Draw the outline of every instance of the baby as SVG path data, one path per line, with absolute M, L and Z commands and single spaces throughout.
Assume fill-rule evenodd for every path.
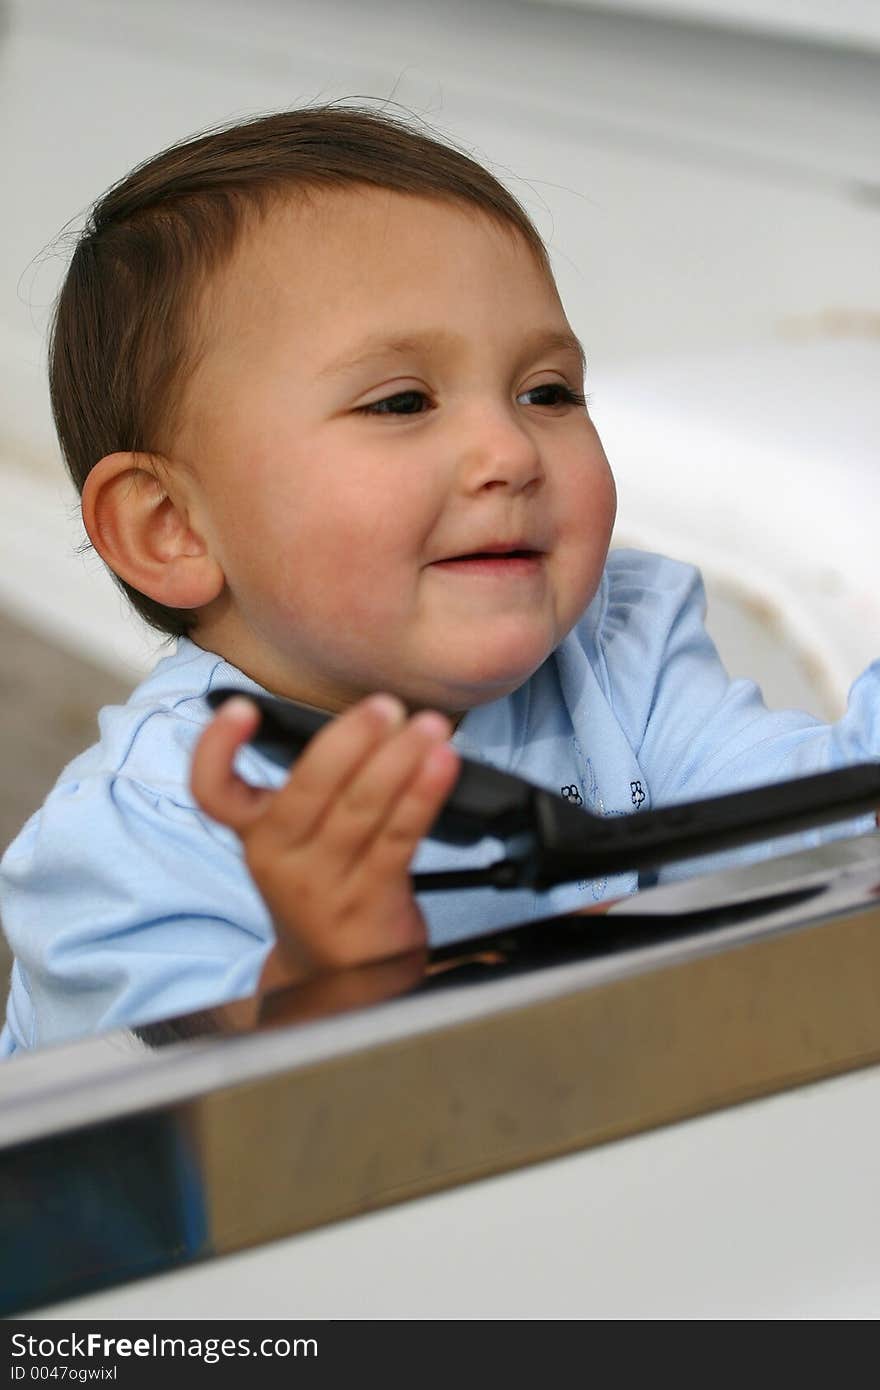
M 130 1025 L 245 996 L 262 987 L 618 897 L 638 887 L 635 874 L 543 892 L 482 889 L 414 897 L 410 872 L 492 861 L 501 847 L 488 838 L 471 852 L 423 840 L 455 781 L 462 753 L 518 773 L 602 814 L 618 815 L 877 756 L 877 672 L 872 667 L 854 687 L 847 715 L 831 728 L 800 712 L 768 713 L 754 684 L 729 679 L 704 629 L 702 584 L 692 567 L 633 551 L 607 553 L 615 514 L 615 483 L 583 396 L 584 352 L 567 321 L 540 238 L 514 197 L 469 157 L 390 117 L 334 105 L 262 117 L 196 137 L 151 159 L 104 195 L 75 251 L 51 325 L 50 378 L 54 418 L 91 541 L 142 615 L 177 642 L 123 707 L 100 712 L 100 742 L 72 762 L 3 858 L 0 912 L 15 953 L 3 1053 L 121 1024 Z M 248 693 L 267 691 L 336 713 L 287 775 L 246 744 L 259 719 Z M 213 718 L 204 695 L 224 685 L 242 691 Z

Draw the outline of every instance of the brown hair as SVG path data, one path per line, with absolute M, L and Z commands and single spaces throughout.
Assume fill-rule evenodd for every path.
M 107 191 L 92 208 L 53 309 L 49 338 L 49 378 L 51 405 L 62 454 L 79 493 L 93 465 L 116 450 L 161 454 L 163 442 L 173 438 L 187 383 L 199 359 L 198 306 L 211 276 L 230 261 L 251 215 L 262 215 L 289 191 L 366 185 L 475 205 L 497 222 L 521 232 L 544 268 L 550 272 L 542 240 L 520 203 L 485 169 L 461 150 L 417 131 L 401 119 L 371 109 L 330 104 L 266 115 L 201 132 L 145 161 Z M 193 611 L 165 607 L 114 576 L 139 613 L 156 629 L 177 636 L 193 629 L 196 620 Z

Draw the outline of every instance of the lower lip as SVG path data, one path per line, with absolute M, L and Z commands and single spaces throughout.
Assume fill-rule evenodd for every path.
M 542 568 L 543 556 L 539 554 L 524 556 L 515 556 L 500 554 L 496 556 L 485 556 L 447 560 L 434 563 L 433 568 L 448 572 L 456 572 L 470 576 L 515 577 L 527 577 L 537 574 Z

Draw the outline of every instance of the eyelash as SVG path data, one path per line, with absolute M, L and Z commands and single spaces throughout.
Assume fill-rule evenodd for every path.
M 361 407 L 356 408 L 355 413 L 367 415 L 389 415 L 404 417 L 425 413 L 421 411 L 396 411 L 380 408 L 392 402 L 417 397 L 428 399 L 425 392 L 412 390 L 401 392 Z M 560 393 L 560 399 L 552 403 L 557 409 L 561 406 L 577 406 L 585 408 L 588 402 L 585 396 L 560 383 L 546 383 L 533 388 L 525 394 L 541 391 L 555 391 Z M 546 406 L 551 403 L 543 402 L 539 404 Z

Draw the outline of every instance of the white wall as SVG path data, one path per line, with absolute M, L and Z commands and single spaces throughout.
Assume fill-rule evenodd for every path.
M 785 36 L 789 38 L 836 42 L 855 46 L 880 49 L 880 9 L 875 0 L 836 0 L 832 5 L 826 0 L 605 0 L 599 8 L 657 18 L 687 20 Z M 564 4 L 583 9 L 595 8 L 588 0 L 531 0 L 531 3 Z

